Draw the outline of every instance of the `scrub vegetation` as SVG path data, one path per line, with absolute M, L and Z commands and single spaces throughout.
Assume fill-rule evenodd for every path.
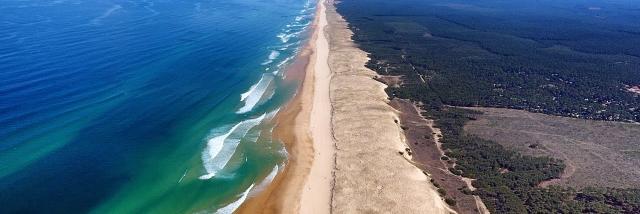
M 594 1 L 497 1 L 491 0 L 469 1 L 395 1 L 373 0 L 361 1 L 345 0 L 338 4 L 338 11 L 345 17 L 354 33 L 353 39 L 371 58 L 367 66 L 388 78 L 399 77 L 400 82 L 386 89 L 391 98 L 409 99 L 420 104 L 426 118 L 434 120 L 443 133 L 442 147 L 448 160 L 456 163 L 449 169 L 451 173 L 474 179 L 473 184 L 476 190 L 466 192 L 480 196 L 492 213 L 640 213 L 640 190 L 634 189 L 586 187 L 578 189 L 564 186 L 539 187 L 545 181 L 560 178 L 566 166 L 563 160 L 545 156 L 527 156 L 504 147 L 496 142 L 465 133 L 463 127 L 469 120 L 475 120 L 480 112 L 459 108 L 475 106 L 508 108 L 561 116 L 596 120 L 640 122 L 640 97 L 628 89 L 640 85 L 640 28 L 638 6 Z M 448 198 L 448 204 L 455 204 L 454 198 Z

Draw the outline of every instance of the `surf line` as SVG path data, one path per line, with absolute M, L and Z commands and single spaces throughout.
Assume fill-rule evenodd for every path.
M 240 122 L 235 125 L 229 130 L 225 134 L 214 137 L 209 140 L 208 141 L 206 149 L 202 152 L 202 160 L 207 174 L 200 176 L 200 179 L 204 180 L 213 178 L 217 173 L 225 167 L 232 157 L 236 150 L 240 142 L 252 128 L 256 126 L 262 122 L 266 115 L 267 114 L 262 114 L 260 117 L 246 120 Z M 234 137 L 230 138 L 233 133 Z
M 177 183 L 181 183 L 184 178 L 186 175 L 188 171 L 188 170 L 187 168 Z

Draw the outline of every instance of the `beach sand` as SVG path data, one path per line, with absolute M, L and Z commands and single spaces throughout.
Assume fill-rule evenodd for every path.
M 332 193 L 335 143 L 333 141 L 331 125 L 331 105 L 329 97 L 329 86 L 331 75 L 327 61 L 329 49 L 327 40 L 322 31 L 327 23 L 324 11 L 324 6 L 319 3 L 314 21 L 311 38 L 306 46 L 297 57 L 296 61 L 287 72 L 287 78 L 293 81 L 302 80 L 302 85 L 293 99 L 276 115 L 276 125 L 274 129 L 274 137 L 284 143 L 288 153 L 288 160 L 283 171 L 279 173 L 265 190 L 250 196 L 235 213 L 330 213 L 331 193 Z
M 376 73 L 364 67 L 368 59 L 366 53 L 358 49 L 351 40 L 351 31 L 347 28 L 347 24 L 335 10 L 333 2 L 318 2 L 316 18 L 312 26 L 314 30 L 309 43 L 301 53 L 287 75 L 288 78 L 301 79 L 303 83 L 293 100 L 277 115 L 274 136 L 285 144 L 289 155 L 285 169 L 277 175 L 269 186 L 261 192 L 253 193 L 236 212 L 241 213 L 422 213 L 448 213 L 453 211 L 446 206 L 425 174 L 397 152 L 406 149 L 402 131 L 396 122 L 398 114 L 388 103 L 388 97 L 384 91 L 385 85 L 373 79 Z
M 335 144 L 333 136 L 332 122 L 332 104 L 330 98 L 330 85 L 332 74 L 328 64 L 329 50 L 329 44 L 325 35 L 325 31 L 327 24 L 324 1 L 320 0 L 318 4 L 316 37 L 314 47 L 314 55 L 313 70 L 314 80 L 313 84 L 314 88 L 312 108 L 309 128 L 311 133 L 314 151 L 314 160 L 311 167 L 308 179 L 302 193 L 300 213 L 330 213 L 332 192 L 334 179 L 333 173 L 335 166 Z

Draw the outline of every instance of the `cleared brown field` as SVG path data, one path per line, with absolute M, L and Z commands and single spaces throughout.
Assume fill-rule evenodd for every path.
M 543 185 L 554 184 L 579 188 L 589 186 L 632 188 L 640 187 L 640 124 L 635 124 L 604 121 L 598 121 L 552 116 L 518 110 L 491 108 L 468 108 L 484 112 L 476 120 L 468 122 L 465 128 L 466 132 L 486 139 L 495 141 L 506 147 L 520 152 L 525 155 L 542 156 L 548 156 L 564 160 L 567 166 L 561 179 L 548 182 Z

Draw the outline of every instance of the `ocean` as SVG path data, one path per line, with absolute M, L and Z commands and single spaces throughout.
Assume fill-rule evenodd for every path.
M 231 213 L 253 192 L 262 189 L 284 165 L 287 154 L 281 143 L 271 139 L 272 119 L 282 105 L 293 96 L 299 83 L 283 80 L 284 72 L 308 37 L 308 28 L 313 19 L 315 8 L 314 0 L 106 0 L 100 1 L 78 0 L 3 0 L 0 6 L 0 213 Z

